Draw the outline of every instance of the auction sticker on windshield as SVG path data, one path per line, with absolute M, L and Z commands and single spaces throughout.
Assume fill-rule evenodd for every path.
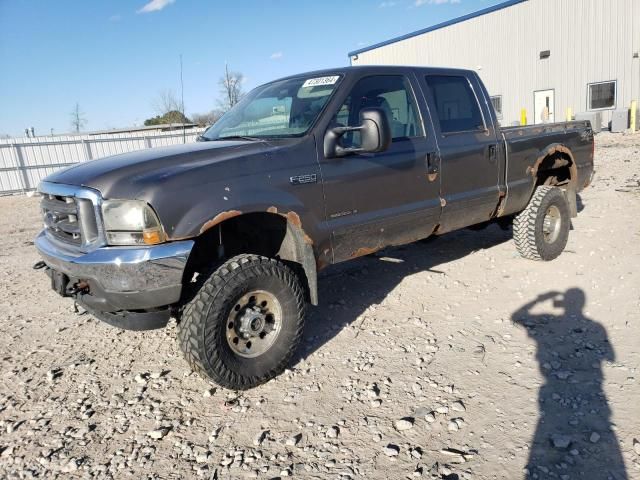
M 312 87 L 324 85 L 332 85 L 336 83 L 340 76 L 324 76 L 326 77 L 321 77 L 309 79 L 305 81 L 302 87 Z

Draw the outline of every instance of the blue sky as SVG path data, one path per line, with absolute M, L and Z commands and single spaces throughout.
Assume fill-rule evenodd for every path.
M 179 54 L 183 55 L 186 113 L 203 113 L 215 108 L 219 95 L 218 80 L 227 61 L 231 68 L 245 75 L 244 91 L 272 79 L 309 70 L 347 65 L 350 51 L 496 4 L 500 0 L 326 0 L 319 2 L 295 0 L 247 0 L 221 1 L 189 0 L 37 1 L 0 0 L 0 134 L 22 135 L 25 127 L 35 127 L 36 134 L 62 133 L 71 129 L 70 113 L 77 101 L 87 120 L 86 130 L 124 127 L 137 124 L 154 115 L 153 101 L 164 88 L 179 91 Z

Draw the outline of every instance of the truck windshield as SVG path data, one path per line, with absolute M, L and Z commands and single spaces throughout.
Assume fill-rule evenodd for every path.
M 203 134 L 203 140 L 221 140 L 227 138 L 245 137 L 249 139 L 256 138 L 282 138 L 300 136 L 307 132 L 314 123 L 334 91 L 341 78 L 338 74 L 331 76 L 303 77 L 272 82 L 254 89 Z

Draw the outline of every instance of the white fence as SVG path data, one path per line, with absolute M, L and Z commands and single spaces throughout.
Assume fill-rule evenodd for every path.
M 204 131 L 203 127 L 189 130 L 145 134 L 144 132 L 124 133 L 113 135 L 108 134 L 5 139 L 0 141 L 0 195 L 31 191 L 36 189 L 41 179 L 61 168 L 85 161 L 141 149 L 193 142 L 198 134 Z

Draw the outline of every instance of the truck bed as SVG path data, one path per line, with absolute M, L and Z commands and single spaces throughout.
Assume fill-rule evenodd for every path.
M 573 182 L 573 186 L 578 193 L 589 183 L 593 170 L 593 132 L 589 121 L 572 121 L 528 126 L 504 127 L 500 129 L 504 144 L 505 160 L 504 183 L 506 187 L 506 199 L 501 215 L 507 215 L 520 211 L 530 198 L 535 184 L 535 172 L 540 161 L 550 154 L 570 158 L 574 166 L 576 178 Z

